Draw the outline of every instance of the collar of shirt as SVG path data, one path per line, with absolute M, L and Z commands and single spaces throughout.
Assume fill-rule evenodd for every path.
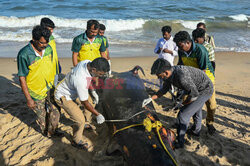
M 88 40 L 90 43 L 91 44 L 95 41 L 96 37 L 95 36 L 92 42 L 91 42 L 87 36 L 87 30 L 86 30 L 83 36 L 83 39 Z
M 42 59 L 45 52 L 45 49 L 42 50 L 42 56 L 39 56 L 41 55 L 37 52 L 36 51 L 32 46 L 32 43 L 30 41 L 30 45 L 34 52 L 36 56 L 41 58 Z

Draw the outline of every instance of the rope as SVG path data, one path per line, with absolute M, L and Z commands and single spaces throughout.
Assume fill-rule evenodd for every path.
M 160 135 L 159 129 L 160 131 L 161 126 L 157 125 L 156 130 L 157 134 L 162 146 L 163 146 L 163 147 L 165 151 L 168 155 L 168 157 L 169 155 L 171 159 L 175 165 L 175 166 L 179 166 L 178 165 L 176 161 L 170 153 L 166 147 Z
M 117 133 L 121 131 L 126 130 L 126 129 L 138 126 L 142 126 L 144 124 L 132 124 L 134 125 L 130 125 L 120 129 L 116 130 L 113 134 L 113 136 Z
M 141 111 L 128 118 L 124 119 L 112 120 L 105 120 L 105 122 L 123 122 L 127 121 L 140 114 L 146 111 L 147 111 L 149 110 L 144 110 L 142 111 Z
M 160 142 L 168 156 L 170 157 L 173 162 L 175 166 L 179 166 L 178 165 L 176 161 L 170 153 L 166 147 L 160 135 L 160 132 L 159 132 L 162 127 L 162 123 L 159 121 L 155 121 L 153 124 L 151 121 L 149 117 L 148 117 L 143 120 L 143 124 L 136 124 L 130 125 L 120 129 L 116 130 L 113 134 L 113 136 L 117 133 L 124 130 L 134 127 L 138 126 L 142 126 L 143 125 L 148 132 L 151 132 L 152 129 L 155 128 L 157 133 L 158 139 L 159 137 Z

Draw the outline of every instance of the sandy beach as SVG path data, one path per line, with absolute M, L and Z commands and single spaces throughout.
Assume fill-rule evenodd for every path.
M 106 125 L 97 125 L 96 133 L 85 131 L 85 135 L 92 141 L 95 147 L 94 152 L 90 153 L 72 147 L 70 143 L 72 132 L 70 125 L 72 121 L 68 119 L 68 115 L 63 111 L 61 116 L 59 128 L 65 132 L 65 137 L 49 139 L 38 132 L 38 127 L 35 120 L 35 113 L 27 108 L 25 98 L 20 88 L 17 74 L 17 65 L 13 58 L 0 58 L 0 144 L 0 166 L 5 165 L 27 165 L 48 166 L 57 165 L 64 166 L 77 165 L 89 165 L 95 153 L 99 151 L 107 142 L 108 134 L 108 129 Z M 218 105 L 215 118 L 215 126 L 218 132 L 213 136 L 208 135 L 205 125 L 206 110 L 204 107 L 201 136 L 198 139 L 186 137 L 191 144 L 180 150 L 175 150 L 178 163 L 185 166 L 196 165 L 250 165 L 250 93 L 250 53 L 228 52 L 216 52 L 216 95 Z M 119 72 L 127 71 L 136 65 L 140 65 L 146 71 L 146 77 L 140 74 L 142 79 L 156 79 L 155 76 L 150 75 L 150 69 L 153 62 L 157 57 L 147 56 L 137 56 L 139 57 L 121 58 L 112 58 L 112 71 Z M 168 103 L 165 99 L 170 95 L 165 95 L 164 97 L 155 101 L 154 105 L 161 119 L 171 128 L 177 115 L 177 112 L 172 112 L 162 111 L 162 108 L 166 107 Z M 60 61 L 63 69 L 62 71 L 64 75 L 71 70 L 72 64 L 71 58 L 61 58 Z M 153 90 L 158 89 L 153 87 Z

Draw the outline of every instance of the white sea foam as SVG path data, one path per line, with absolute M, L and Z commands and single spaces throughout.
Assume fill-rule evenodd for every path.
M 234 15 L 230 16 L 228 16 L 236 21 L 248 21 L 248 17 L 250 17 L 244 14 L 237 14 L 239 15 Z
M 185 28 L 190 29 L 196 29 L 197 24 L 200 22 L 204 22 L 205 24 L 205 20 L 193 21 L 187 21 L 181 20 L 179 21 Z
M 72 28 L 74 28 L 85 29 L 88 19 L 83 19 L 79 18 L 75 19 L 69 19 L 52 16 L 45 15 L 41 15 L 39 16 L 27 17 L 23 18 L 13 17 L 0 16 L 0 27 L 8 28 L 8 27 L 12 28 L 31 27 L 40 24 L 40 20 L 44 17 L 48 17 L 52 19 L 57 27 Z M 126 20 L 121 20 L 123 19 L 116 20 L 112 19 L 110 20 L 99 20 L 100 22 L 105 24 L 107 29 L 107 31 L 117 31 L 130 30 L 134 30 L 140 28 L 142 28 L 144 23 L 147 21 L 142 19 Z

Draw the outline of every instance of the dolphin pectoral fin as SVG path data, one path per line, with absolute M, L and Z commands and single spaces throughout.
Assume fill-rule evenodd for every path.
M 122 153 L 123 151 L 121 146 L 114 140 L 113 139 L 107 148 L 106 152 L 108 156 L 109 155 L 116 155 L 117 156 L 122 155 Z

